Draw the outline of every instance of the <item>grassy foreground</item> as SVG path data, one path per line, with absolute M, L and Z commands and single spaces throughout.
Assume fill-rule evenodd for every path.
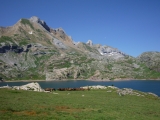
M 59 94 L 51 93 L 43 93 L 30 91 L 26 91 L 5 89 L 0 89 L 0 120 L 35 120 L 39 120 L 43 119 L 48 120 L 48 119 L 53 120 L 75 120 L 73 119 L 82 120 L 160 120 L 160 100 L 156 98 L 148 96 L 149 97 L 142 97 L 126 95 L 127 96 L 120 96 L 115 92 L 107 92 L 107 90 L 101 90 L 79 91 L 55 91 Z

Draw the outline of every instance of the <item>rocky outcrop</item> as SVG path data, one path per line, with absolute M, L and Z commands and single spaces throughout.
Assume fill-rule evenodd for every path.
M 58 28 L 57 30 L 56 28 L 56 33 L 58 33 L 59 34 L 61 38 L 65 40 L 66 35 L 63 29 L 62 28 Z
M 34 16 L 29 19 L 31 22 L 36 22 L 43 26 L 47 31 L 50 31 L 50 28 L 48 26 L 45 21 L 39 19 L 38 17 Z
M 32 91 L 43 92 L 44 91 L 41 87 L 37 82 L 33 82 L 35 83 L 29 83 L 25 85 L 19 86 L 13 86 L 12 89 L 15 90 L 27 90 Z
M 66 43 L 66 44 L 73 45 L 74 45 L 74 43 L 70 35 L 69 37 L 62 28 L 58 28 L 56 29 L 51 29 L 50 32 L 54 37 L 55 35 L 55 39 L 56 37 L 57 39 L 62 41 Z
M 93 46 L 93 42 L 90 40 L 88 40 L 86 44 L 90 46 Z
M 146 97 L 147 95 L 151 95 L 153 97 L 158 97 L 156 94 L 148 92 L 147 94 L 147 92 L 145 93 L 146 92 L 136 91 L 135 90 L 128 88 L 123 88 L 121 89 L 117 87 L 113 86 L 105 86 L 98 85 L 94 86 L 85 86 L 80 88 L 87 89 L 106 89 L 107 91 L 107 92 L 111 93 L 118 92 L 116 93 L 120 96 L 130 95 L 139 96 Z
M 102 80 L 100 71 L 98 70 L 96 70 L 94 74 L 94 75 L 89 78 L 91 80 Z
M 144 95 L 134 91 L 133 89 L 125 88 L 121 89 L 118 89 L 117 92 L 119 95 L 119 96 L 130 95 L 143 96 L 144 96 Z
M 15 45 L 3 45 L 5 46 L 0 46 L 0 53 L 5 53 L 9 51 L 14 51 L 15 53 L 19 53 L 24 52 L 24 51 L 23 47 L 22 47 Z
M 59 40 L 55 38 L 53 38 L 53 44 L 55 45 L 59 48 L 63 49 L 67 49 L 67 46 L 65 45 Z
M 93 86 L 84 86 L 80 88 L 88 89 L 86 88 L 93 89 L 119 89 L 117 87 L 113 86 L 104 86 L 100 85 L 97 85 Z
M 150 69 L 155 71 L 160 72 L 160 52 L 145 52 L 143 53 L 139 56 L 137 58 L 140 62 L 145 63 L 146 66 L 150 68 Z
M 69 78 L 75 79 L 79 79 L 77 78 L 82 77 L 83 79 L 84 76 L 83 75 L 86 71 L 85 72 L 85 67 L 71 67 L 67 68 L 63 68 L 57 69 L 53 69 L 53 72 L 47 72 L 46 75 L 46 79 L 47 81 L 54 80 L 61 80 Z
M 25 46 L 21 46 L 10 44 L 2 44 L 4 45 L 0 46 L 0 53 L 5 53 L 9 51 L 12 51 L 16 53 L 28 52 L 30 47 L 31 47 L 31 44 L 29 44 Z
M 54 69 L 53 72 L 49 73 L 48 71 L 46 74 L 46 81 L 55 80 L 59 80 L 68 78 L 67 77 L 68 74 L 69 76 L 69 69 L 65 68 L 61 68 L 63 69 Z
M 113 57 L 111 58 L 117 59 L 125 56 L 127 55 L 117 49 L 107 46 L 100 46 L 102 45 L 98 46 L 97 50 L 98 50 L 100 54 L 108 57 Z

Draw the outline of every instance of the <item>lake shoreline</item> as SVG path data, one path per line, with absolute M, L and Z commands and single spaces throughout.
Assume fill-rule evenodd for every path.
M 146 92 L 151 92 L 157 94 L 159 97 L 160 95 L 160 80 L 143 79 L 139 80 L 130 79 L 112 80 L 87 80 L 81 79 L 77 80 L 73 80 L 69 79 L 71 80 L 56 80 L 52 81 L 40 80 L 24 80 L 10 81 L 0 82 L 0 87 L 3 86 L 19 86 L 30 83 L 38 83 L 40 84 L 42 88 L 56 88 L 54 89 L 63 88 L 70 88 L 86 86 L 100 85 L 107 86 L 115 86 L 119 88 L 130 88 L 132 89 L 141 91 Z
M 101 82 L 105 81 L 103 82 L 110 81 L 116 81 L 114 82 L 119 81 L 126 81 L 139 80 L 159 80 L 160 82 L 160 79 L 133 79 L 127 78 L 129 79 L 116 79 L 112 80 L 106 79 L 102 80 L 98 80 L 84 79 L 69 79 L 55 80 L 21 80 L 7 81 L 9 80 L 5 81 L 1 81 L 0 83 L 3 82 L 40 82 L 43 81 L 41 82 L 47 81 L 45 82 L 59 81 L 77 81 L 81 80 L 90 81 Z

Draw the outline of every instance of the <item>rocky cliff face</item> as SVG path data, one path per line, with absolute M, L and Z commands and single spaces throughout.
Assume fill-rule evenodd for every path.
M 140 62 L 144 63 L 148 68 L 155 71 L 160 72 L 160 52 L 146 52 L 144 53 L 139 56 L 138 55 L 138 60 L 140 60 Z
M 100 45 L 98 48 L 99 53 L 102 55 L 110 57 L 117 59 L 121 57 L 123 57 L 127 56 L 127 55 L 117 49 L 107 46 L 106 45 L 102 46 Z
M 39 19 L 38 17 L 34 16 L 29 19 L 31 22 L 36 22 L 43 26 L 47 31 L 50 31 L 50 28 L 48 26 L 45 21 Z
M 6 80 L 25 80 L 29 79 L 36 80 L 52 80 L 75 79 L 83 79 L 102 80 L 107 79 L 111 80 L 118 79 L 160 79 L 160 68 L 159 59 L 160 57 L 159 52 L 144 53 L 140 56 L 138 58 L 134 58 L 130 56 L 125 54 L 119 50 L 109 46 L 105 45 L 94 44 L 90 39 L 87 43 L 78 42 L 74 42 L 71 37 L 67 35 L 65 31 L 61 28 L 54 29 L 49 27 L 44 21 L 37 17 L 34 16 L 29 19 L 21 19 L 14 25 L 10 27 L 0 27 L 0 77 Z
M 93 46 L 93 42 L 90 40 L 88 40 L 86 44 L 90 46 Z

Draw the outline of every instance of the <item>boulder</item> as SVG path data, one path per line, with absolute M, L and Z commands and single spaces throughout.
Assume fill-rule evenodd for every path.
M 29 83 L 25 85 L 19 86 L 13 86 L 13 89 L 16 90 L 23 90 L 36 91 L 40 92 L 44 91 L 37 82 L 32 82 L 34 83 Z

